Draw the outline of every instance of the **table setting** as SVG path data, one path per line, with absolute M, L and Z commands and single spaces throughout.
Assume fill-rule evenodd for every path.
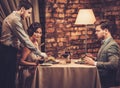
M 92 66 L 84 63 L 82 59 L 84 57 L 82 57 L 78 59 L 74 59 L 62 57 L 63 58 L 56 58 L 52 56 L 50 56 L 49 55 L 48 60 L 44 61 L 44 62 L 37 66 L 34 77 L 33 84 L 32 82 L 33 87 L 31 88 L 35 88 L 36 85 L 37 87 L 38 88 L 101 88 L 99 77 L 99 74 L 97 70 L 96 66 Z M 50 78 L 53 81 L 49 81 Z M 39 81 L 39 82 L 37 85 L 36 82 Z M 71 61 L 67 62 L 68 59 Z

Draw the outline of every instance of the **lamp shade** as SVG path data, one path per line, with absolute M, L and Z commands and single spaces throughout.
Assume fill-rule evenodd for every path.
M 92 9 L 80 9 L 77 16 L 75 23 L 76 24 L 86 25 L 90 24 L 94 24 L 94 23 L 96 20 Z

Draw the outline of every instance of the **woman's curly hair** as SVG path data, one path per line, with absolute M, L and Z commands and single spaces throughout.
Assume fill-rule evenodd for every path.
M 41 28 L 41 24 L 39 22 L 35 22 L 31 24 L 28 28 L 27 32 L 29 36 L 32 36 L 34 32 L 37 32 L 35 31 L 39 28 Z

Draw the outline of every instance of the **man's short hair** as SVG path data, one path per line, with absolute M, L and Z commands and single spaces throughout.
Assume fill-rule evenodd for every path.
M 94 23 L 95 25 L 95 27 L 100 25 L 102 29 L 102 30 L 107 29 L 109 29 L 107 30 L 111 33 L 113 29 L 113 23 L 107 19 L 101 19 L 103 20 L 98 20 Z
M 18 9 L 19 10 L 23 7 L 26 9 L 33 8 L 32 4 L 28 1 L 26 0 L 21 0 L 19 3 L 17 10 Z

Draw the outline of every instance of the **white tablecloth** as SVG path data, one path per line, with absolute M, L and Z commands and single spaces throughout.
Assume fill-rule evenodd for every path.
M 69 64 L 56 64 L 49 66 L 37 66 L 36 72 L 34 76 L 34 79 L 32 84 L 32 88 L 101 88 L 99 76 L 97 69 L 95 66 L 93 66 L 82 64 L 76 64 L 73 63 Z

